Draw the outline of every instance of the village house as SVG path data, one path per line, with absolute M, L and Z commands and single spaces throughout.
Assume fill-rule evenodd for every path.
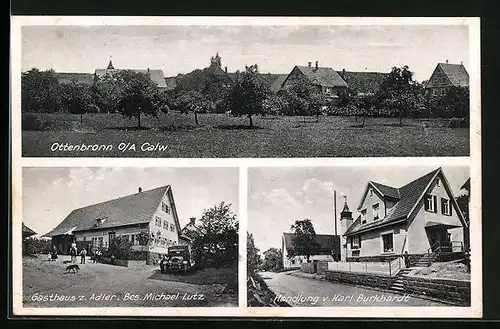
M 204 233 L 203 229 L 196 225 L 196 219 L 195 217 L 191 217 L 189 223 L 184 226 L 185 227 L 181 229 L 181 235 L 189 237 L 193 239 L 198 236 L 203 235 Z
M 463 64 L 464 63 L 456 64 L 450 64 L 447 59 L 445 63 L 438 63 L 436 67 L 431 76 L 425 85 L 425 89 L 433 96 L 444 96 L 451 87 L 469 87 L 469 76 Z
M 111 60 L 110 60 L 108 65 L 106 69 L 96 69 L 93 74 L 91 73 L 77 73 L 55 72 L 54 75 L 58 81 L 62 84 L 67 84 L 75 82 L 80 84 L 93 85 L 98 78 L 107 75 L 111 75 L 126 69 L 115 69 Z M 129 69 L 132 71 L 139 73 L 148 74 L 152 81 L 156 83 L 157 87 L 161 90 L 167 89 L 167 86 L 163 71 L 160 69 Z
M 25 239 L 37 234 L 37 233 L 28 227 L 23 223 L 22 224 L 22 238 Z
M 338 235 L 320 234 L 315 234 L 315 240 L 319 247 L 320 248 L 315 249 L 310 256 L 310 261 L 334 261 L 340 257 L 340 239 Z M 283 269 L 300 268 L 301 264 L 307 262 L 307 258 L 303 251 L 296 248 L 293 243 L 294 235 L 293 233 L 283 233 L 282 238 L 282 246 L 281 246 L 283 261 Z
M 370 181 L 366 186 L 357 209 L 360 214 L 354 222 L 351 218 L 341 216 L 341 229 L 346 240 L 345 249 L 345 261 L 386 261 L 399 257 L 407 252 L 410 255 L 434 255 L 458 253 L 464 251 L 464 230 L 468 225 L 464 218 L 442 169 L 439 168 L 401 187 L 397 188 Z
M 376 94 L 380 87 L 384 81 L 389 75 L 389 73 L 373 72 L 365 72 L 347 71 L 345 69 L 337 72 L 341 77 L 347 84 L 349 88 L 356 92 L 356 96 L 367 96 Z
M 139 188 L 137 193 L 73 210 L 58 226 L 44 236 L 52 238 L 52 245 L 56 246 L 59 253 L 68 254 L 71 243 L 75 241 L 80 248 L 87 248 L 91 250 L 108 248 L 110 240 L 116 237 L 126 237 L 132 244 L 132 251 L 145 251 L 148 262 L 154 262 L 158 260 L 161 254 L 166 254 L 169 246 L 190 244 L 191 239 L 181 234 L 180 226 L 172 190 L 170 184 L 161 187 L 145 191 Z M 145 233 L 148 238 L 147 245 L 142 245 L 140 237 Z
M 336 71 L 329 67 L 319 67 L 317 60 L 313 68 L 310 61 L 307 66 L 295 66 L 285 79 L 281 86 L 281 89 L 285 89 L 294 85 L 294 84 L 306 82 L 318 90 L 317 91 L 332 97 L 337 97 L 339 91 L 348 87 L 347 84 Z

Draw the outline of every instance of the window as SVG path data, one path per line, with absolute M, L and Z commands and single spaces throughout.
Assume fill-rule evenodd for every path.
M 354 250 L 352 250 L 352 257 L 358 257 L 360 254 L 360 250 L 358 249 Z
M 103 237 L 98 237 L 98 247 L 101 248 L 103 247 Z
M 369 192 L 369 196 L 372 196 L 373 195 L 373 191 L 370 187 Z
M 365 224 L 366 222 L 366 210 L 367 209 L 361 211 L 361 218 L 362 224 Z
M 351 239 L 351 248 L 354 249 L 359 249 L 361 246 L 361 240 L 359 235 L 355 236 L 354 235 Z
M 162 221 L 160 217 L 156 216 L 155 219 L 155 225 L 161 227 L 162 223 Z
M 439 186 L 437 187 L 441 186 L 441 183 L 439 178 L 437 178 L 436 181 L 436 186 Z
M 426 195 L 425 198 L 425 210 L 429 212 L 436 212 L 436 207 L 437 197 L 433 195 Z
M 136 243 L 135 234 L 131 234 L 130 237 L 130 241 L 132 245 L 135 245 Z
M 168 205 L 166 203 L 162 202 L 162 211 L 164 211 L 166 213 L 170 213 L 170 209 Z
M 168 229 L 168 223 L 165 219 L 163 222 L 163 227 L 164 229 Z
M 173 224 L 171 222 L 170 225 L 170 231 L 174 232 L 175 230 L 175 228 Z
M 86 241 L 86 237 L 84 235 L 83 240 L 84 241 Z
M 373 210 L 373 218 L 374 220 L 378 220 L 379 218 L 379 204 L 377 203 L 372 206 Z
M 382 248 L 384 253 L 391 252 L 395 251 L 394 250 L 393 239 L 393 233 L 389 233 L 387 234 L 381 235 L 382 239 Z
M 449 200 L 445 198 L 441 198 L 441 210 L 442 214 L 450 216 L 452 214 L 451 211 L 451 207 L 450 200 Z

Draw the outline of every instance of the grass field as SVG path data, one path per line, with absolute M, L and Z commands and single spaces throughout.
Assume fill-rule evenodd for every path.
M 72 157 L 76 156 L 95 157 L 176 157 L 183 158 L 240 157 L 244 158 L 261 157 L 365 157 L 400 156 L 469 156 L 469 128 L 446 128 L 447 120 L 435 119 L 430 121 L 417 119 L 405 119 L 402 126 L 398 126 L 399 118 L 368 118 L 362 129 L 354 117 L 321 116 L 318 123 L 313 118 L 293 117 L 254 117 L 255 129 L 248 129 L 248 118 L 237 118 L 222 114 L 199 114 L 200 125 L 196 126 L 192 114 L 169 113 L 161 114 L 159 118 L 142 117 L 142 125 L 148 129 L 138 130 L 133 128 L 136 124 L 136 119 L 124 119 L 120 114 L 88 114 L 83 116 L 83 125 L 79 121 L 79 116 L 68 114 L 39 114 L 39 118 L 48 124 L 45 131 L 22 131 L 22 155 L 29 157 Z M 112 145 L 112 149 L 105 151 L 50 151 L 53 143 Z M 167 145 L 165 150 L 141 151 L 141 145 L 146 142 L 152 145 Z M 119 150 L 119 143 L 129 143 L 126 150 Z M 134 144 L 135 150 L 129 148 Z
M 237 271 L 233 268 L 209 269 L 201 269 L 184 277 L 180 274 L 167 276 L 157 274 L 159 270 L 157 266 L 123 267 L 99 263 L 95 264 L 88 260 L 86 264 L 80 264 L 80 271 L 76 273 L 68 273 L 64 270 L 68 264 L 64 264 L 63 260 L 69 260 L 70 256 L 60 256 L 56 262 L 49 262 L 44 254 L 37 257 L 23 257 L 23 307 L 206 307 L 210 306 L 219 307 L 238 307 L 237 286 Z M 172 297 L 156 300 L 148 298 L 148 294 L 163 294 Z M 43 300 L 45 295 L 49 299 L 52 294 L 52 300 Z M 106 300 L 97 296 L 108 296 Z

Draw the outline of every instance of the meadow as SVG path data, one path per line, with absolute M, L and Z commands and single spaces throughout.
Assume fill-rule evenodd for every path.
M 22 130 L 22 155 L 26 157 L 118 157 L 205 158 L 332 157 L 392 157 L 415 156 L 469 156 L 469 128 L 447 128 L 448 119 L 404 119 L 401 127 L 398 118 L 367 118 L 364 127 L 360 126 L 361 120 L 354 117 L 320 116 L 317 123 L 315 117 L 254 116 L 254 127 L 250 129 L 247 117 L 235 117 L 224 114 L 198 114 L 199 125 L 195 125 L 193 115 L 170 112 L 156 118 L 141 116 L 142 129 L 137 129 L 137 120 L 124 118 L 119 114 L 84 114 L 82 124 L 78 115 L 41 113 L 36 115 L 43 124 L 42 130 Z M 52 150 L 54 143 L 77 145 L 111 145 L 112 149 L 95 151 L 89 150 L 84 151 Z M 166 148 L 141 151 L 141 147 L 145 142 L 152 146 L 162 145 Z M 131 149 L 131 145 L 135 145 L 135 149 Z

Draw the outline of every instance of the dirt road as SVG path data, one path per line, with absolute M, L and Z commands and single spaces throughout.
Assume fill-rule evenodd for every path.
M 287 302 L 293 306 L 302 307 L 327 306 L 357 306 L 361 307 L 374 306 L 380 307 L 391 306 L 445 306 L 447 305 L 436 302 L 398 294 L 383 292 L 366 288 L 349 285 L 338 284 L 330 282 L 294 276 L 292 272 L 284 272 L 280 273 L 268 272 L 261 272 L 260 274 L 270 289 L 275 293 L 277 297 Z
M 95 264 L 88 260 L 86 264 L 80 265 L 80 271 L 76 273 L 69 273 L 65 271 L 67 265 L 62 262 L 65 256 L 61 256 L 57 262 L 49 262 L 44 257 L 34 258 L 23 258 L 23 307 L 178 307 L 237 306 L 237 296 L 233 293 L 225 293 L 226 284 L 193 284 L 176 281 L 164 281 L 161 276 L 157 274 L 158 267 L 146 266 L 129 268 L 104 264 Z

